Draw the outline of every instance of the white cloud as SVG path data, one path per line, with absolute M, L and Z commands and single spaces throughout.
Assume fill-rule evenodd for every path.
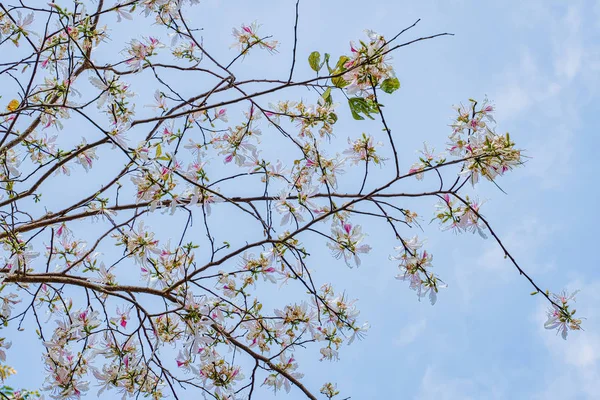
M 521 19 L 530 21 L 530 25 L 543 23 L 542 31 L 529 31 L 530 27 L 522 26 L 524 38 L 521 48 L 514 51 L 517 62 L 513 63 L 500 75 L 496 77 L 498 88 L 492 96 L 498 107 L 498 120 L 521 127 L 522 131 L 515 131 L 513 136 L 532 158 L 527 166 L 525 174 L 536 177 L 542 189 L 557 188 L 573 172 L 572 168 L 566 168 L 574 153 L 574 140 L 584 116 L 580 113 L 584 104 L 589 100 L 586 95 L 595 92 L 599 81 L 597 76 L 599 53 L 597 42 L 587 35 L 590 23 L 580 3 L 572 2 L 549 7 L 545 2 L 523 2 L 515 12 Z
M 512 64 L 503 74 L 499 79 L 500 86 L 494 95 L 494 100 L 497 105 L 498 110 L 497 114 L 500 121 L 505 121 L 520 117 L 531 108 L 559 95 L 562 88 L 561 83 L 544 68 L 540 66 L 537 60 L 541 56 L 538 49 L 533 49 L 525 47 L 520 50 L 518 62 Z
M 531 94 L 523 88 L 520 84 L 513 82 L 502 89 L 495 97 L 495 102 L 499 108 L 499 115 L 513 116 L 525 110 L 530 107 L 533 101 Z
M 580 9 L 571 5 L 561 22 L 561 27 L 562 35 L 555 35 L 555 53 L 554 64 L 557 77 L 565 77 L 570 81 L 577 75 L 580 70 L 584 51 L 582 40 L 580 33 L 581 21 Z
M 394 341 L 394 345 L 400 347 L 406 346 L 410 344 L 416 340 L 424 331 L 428 322 L 424 319 L 422 319 L 417 322 L 410 324 L 402 329 L 399 334 Z
M 439 369 L 433 366 L 428 366 L 422 378 L 419 392 L 414 400 L 459 400 L 482 399 L 490 400 L 507 398 L 502 387 L 501 377 L 494 376 L 466 378 L 452 377 L 446 375 Z
M 416 398 L 419 400 L 454 400 L 463 399 L 467 400 L 472 398 L 469 393 L 473 392 L 475 385 L 472 381 L 467 379 L 451 378 L 444 376 L 435 368 L 430 366 L 426 370 L 421 382 L 421 388 L 419 393 Z

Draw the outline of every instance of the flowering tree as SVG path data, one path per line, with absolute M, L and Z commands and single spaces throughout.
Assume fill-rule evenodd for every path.
M 269 71 L 266 77 L 239 79 L 246 57 L 277 56 L 279 44 L 252 22 L 233 29 L 231 59 L 224 61 L 211 50 L 223 42 L 205 43 L 203 33 L 190 23 L 199 0 L 136 0 L 117 3 L 65 1 L 32 6 L 0 3 L 0 77 L 2 81 L 0 123 L 0 239 L 3 245 L 0 294 L 4 333 L 28 323 L 35 325 L 47 377 L 43 390 L 54 398 L 77 398 L 89 391 L 117 391 L 125 397 L 177 397 L 182 390 L 193 390 L 212 399 L 251 399 L 259 387 L 302 393 L 308 398 L 336 398 L 343 388 L 325 381 L 321 387 L 307 387 L 295 355 L 309 348 L 318 349 L 320 360 L 338 360 L 341 346 L 363 336 L 370 326 L 360 318 L 356 301 L 334 283 L 319 282 L 315 273 L 325 261 L 319 253 L 323 248 L 352 268 L 361 264 L 360 256 L 373 250 L 366 236 L 371 223 L 383 222 L 398 243 L 390 252 L 390 265 L 399 268 L 396 277 L 433 305 L 445 283 L 433 270 L 433 256 L 413 230 L 432 217 L 442 229 L 491 236 L 516 268 L 549 303 L 547 329 L 557 329 L 563 337 L 581 326 L 570 304 L 574 294 L 553 294 L 539 287 L 511 255 L 481 212 L 481 202 L 471 194 L 480 182 L 493 181 L 523 164 L 524 155 L 509 134 L 495 131 L 494 106 L 485 99 L 459 104 L 440 155 L 425 146 L 417 160 L 401 160 L 398 155 L 399 140 L 387 123 L 384 105 L 400 86 L 390 56 L 406 46 L 449 34 L 443 33 L 403 41 L 416 23 L 389 38 L 371 31 L 348 48 L 325 53 L 297 54 L 299 6 L 296 2 L 293 50 L 286 71 Z M 133 38 L 115 34 L 105 24 L 131 24 L 131 20 L 152 34 Z M 436 208 L 422 218 L 403 204 L 408 198 L 418 198 Z M 36 398 L 40 393 L 1 387 L 7 398 Z M 335 132 L 341 118 L 355 120 L 353 132 Z M 0 360 L 10 359 L 9 339 L 0 339 Z M 5 364 L 0 370 L 2 381 L 15 371 Z M 413 180 L 423 180 L 416 191 L 405 190 Z M 367 119 L 380 126 L 364 134 Z M 13 342 L 19 334 L 5 333 Z

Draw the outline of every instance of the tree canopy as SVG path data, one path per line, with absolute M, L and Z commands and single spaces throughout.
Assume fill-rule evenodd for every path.
M 0 342 L 3 380 L 12 374 L 10 345 L 25 327 L 36 331 L 47 380 L 41 390 L 57 400 L 114 392 L 124 397 L 185 398 L 191 395 L 223 400 L 259 398 L 259 391 L 294 392 L 307 398 L 348 398 L 353 395 L 325 377 L 319 387 L 309 387 L 303 380 L 315 360 L 327 362 L 343 359 L 343 347 L 368 334 L 368 316 L 360 315 L 360 303 L 326 271 L 331 264 L 344 263 L 351 269 L 361 267 L 361 258 L 371 252 L 389 253 L 389 276 L 432 305 L 448 290 L 424 238 L 426 230 L 439 228 L 456 233 L 473 233 L 496 242 L 504 256 L 531 285 L 531 294 L 544 297 L 548 305 L 547 329 L 557 329 L 563 338 L 581 325 L 571 304 L 575 293 L 553 293 L 541 287 L 510 252 L 484 215 L 484 202 L 477 196 L 477 186 L 491 183 L 501 189 L 497 179 L 525 165 L 528 154 L 518 146 L 518 137 L 496 128 L 494 104 L 487 99 L 465 99 L 456 106 L 450 126 L 435 127 L 447 133 L 434 147 L 426 144 L 411 161 L 398 156 L 405 133 L 388 123 L 389 102 L 402 88 L 391 56 L 423 41 L 448 39 L 449 33 L 415 34 L 418 20 L 388 38 L 369 29 L 346 48 L 318 49 L 305 55 L 297 51 L 300 1 L 289 3 L 294 12 L 291 54 L 280 52 L 278 33 L 251 21 L 233 28 L 230 38 L 209 33 L 193 23 L 204 4 L 198 0 L 136 0 L 109 4 L 101 0 L 54 2 L 37 5 L 0 2 L 0 95 L 0 239 L 3 245 L 0 295 L 4 328 Z M 39 398 L 39 392 L 2 387 L 5 398 Z M 376 234 L 393 237 L 395 248 L 382 248 L 370 239 Z M 285 69 L 276 69 L 273 58 L 285 58 Z M 430 207 L 429 215 L 417 211 L 413 203 Z M 244 68 L 252 58 L 261 62 L 258 67 Z

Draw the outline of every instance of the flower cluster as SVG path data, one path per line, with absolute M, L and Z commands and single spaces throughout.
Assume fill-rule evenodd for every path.
M 295 161 L 292 174 L 294 185 L 298 190 L 303 192 L 310 191 L 315 186 L 330 187 L 337 190 L 338 176 L 345 172 L 344 167 L 347 160 L 338 154 L 332 157 L 328 156 L 326 152 L 317 148 L 315 144 L 306 143 L 303 148 L 304 155 L 304 159 Z
M 246 54 L 251 47 L 258 45 L 261 49 L 265 49 L 270 52 L 275 52 L 278 44 L 277 40 L 268 41 L 258 35 L 258 30 L 260 26 L 255 21 L 249 25 L 242 25 L 241 29 L 233 28 L 232 33 L 236 41 L 230 47 L 237 47 L 241 54 Z
M 301 138 L 311 139 L 315 137 L 313 129 L 318 128 L 319 136 L 330 138 L 333 134 L 333 126 L 337 121 L 338 117 L 335 111 L 337 104 L 331 102 L 329 97 L 326 99 L 320 97 L 315 105 L 306 103 L 302 101 L 298 102 L 288 101 L 280 102 L 275 105 L 270 105 L 273 111 L 265 113 L 273 122 L 278 123 L 282 115 L 288 118 L 290 122 L 295 122 L 299 128 L 298 137 Z
M 302 209 L 302 206 L 297 206 L 290 200 L 288 200 L 288 194 L 286 191 L 282 191 L 279 199 L 276 203 L 275 207 L 277 212 L 283 215 L 281 222 L 282 226 L 294 221 L 297 223 L 295 224 L 305 221 L 301 213 Z
M 348 222 L 338 221 L 340 222 L 335 221 L 332 225 L 331 231 L 332 233 L 332 241 L 328 242 L 327 246 L 332 250 L 332 254 L 336 259 L 343 258 L 346 263 L 349 267 L 353 267 L 349 261 L 353 261 L 356 266 L 360 266 L 361 262 L 358 254 L 367 253 L 372 249 L 368 244 L 359 244 L 362 242 L 366 235 L 362 233 L 362 229 L 360 225 L 353 225 Z
M 135 39 L 131 41 L 126 51 L 130 58 L 126 62 L 132 71 L 140 72 L 143 69 L 148 58 L 156 54 L 156 50 L 165 46 L 157 39 L 152 37 L 144 38 L 144 42 Z
M 127 126 L 134 114 L 134 108 L 129 106 L 127 99 L 133 97 L 129 84 L 121 81 L 115 74 L 110 71 L 106 71 L 103 76 L 93 76 L 89 78 L 92 85 L 96 88 L 101 91 L 100 95 L 97 101 L 97 107 L 104 110 L 105 113 L 109 118 L 114 126 L 122 125 Z
M 48 373 L 44 389 L 51 392 L 53 398 L 62 399 L 78 398 L 89 389 L 89 382 L 84 380 L 89 370 L 89 363 L 95 354 L 88 349 L 93 341 L 93 335 L 95 331 L 101 324 L 98 311 L 87 309 L 69 312 L 67 308 L 65 318 L 58 320 L 52 338 L 44 343 L 48 352 L 44 356 L 45 365 Z M 81 352 L 77 353 L 73 351 L 72 347 L 81 341 L 88 343 Z
M 98 270 L 97 264 L 98 262 L 97 257 L 101 254 L 98 252 L 94 252 L 92 248 L 91 250 L 86 249 L 87 241 L 76 238 L 70 230 L 64 224 L 59 226 L 56 230 L 55 238 L 52 242 L 52 246 L 47 246 L 46 256 L 52 261 L 56 263 L 55 267 L 57 271 L 75 271 L 81 269 L 86 272 Z
M 15 23 L 5 12 L 0 12 L 0 40 L 2 40 L 4 35 L 8 36 L 15 46 L 19 48 L 20 40 L 25 37 L 36 34 L 35 32 L 30 29 L 30 25 L 34 22 L 34 13 L 30 13 L 24 16 L 20 11 L 16 11 L 17 19 Z
M 323 385 L 320 390 L 320 393 L 325 395 L 328 399 L 332 399 L 332 398 L 340 393 L 337 389 L 337 385 L 329 382 Z
M 358 321 L 359 311 L 355 304 L 357 300 L 348 300 L 344 294 L 340 295 L 336 293 L 331 285 L 327 284 L 322 286 L 319 293 L 318 300 L 313 300 L 320 311 L 323 318 L 330 326 L 320 327 L 316 330 L 322 334 L 321 339 L 328 342 L 328 349 L 333 350 L 331 345 L 335 345 L 335 351 L 344 340 L 338 330 L 342 331 L 344 335 L 350 335 L 347 341 L 349 345 L 357 338 L 361 339 L 370 327 L 368 321 L 361 324 Z M 330 359 L 334 356 L 337 358 L 337 352 L 332 355 L 332 351 L 324 351 L 322 347 L 321 353 L 324 357 Z
M 559 294 L 552 294 L 550 298 L 555 302 L 547 312 L 547 320 L 543 326 L 547 329 L 557 329 L 557 334 L 560 334 L 562 338 L 566 340 L 569 330 L 581 330 L 581 320 L 574 317 L 576 310 L 569 310 L 570 305 L 569 301 L 575 301 L 575 297 L 578 291 L 569 294 L 568 292 L 564 291 Z
M 485 100 L 479 108 L 476 101 L 472 100 L 469 107 L 461 105 L 456 108 L 458 115 L 455 121 L 451 126 L 454 132 L 449 136 L 451 142 L 448 151 L 454 156 L 467 159 L 462 174 L 469 176 L 472 184 L 476 184 L 481 176 L 493 181 L 497 176 L 502 175 L 506 172 L 523 163 L 522 159 L 521 150 L 517 149 L 509 134 L 501 135 L 496 134 L 493 128 L 488 124 L 496 122 L 492 115 L 494 107 Z
M 436 149 L 429 149 L 425 142 L 423 150 L 419 151 L 423 155 L 419 157 L 419 161 L 412 165 L 408 172 L 410 174 L 414 174 L 417 180 L 422 180 L 424 176 L 423 172 L 426 168 L 430 168 L 435 166 L 442 165 L 446 161 L 443 154 L 434 154 Z
M 8 349 L 10 348 L 12 344 L 11 342 L 6 340 L 6 338 L 0 338 L 0 361 L 6 361 L 6 354 L 4 350 L 2 349 Z
M 432 305 L 436 304 L 438 289 L 446 287 L 445 283 L 438 278 L 434 273 L 430 272 L 433 256 L 425 250 L 421 250 L 423 243 L 416 236 L 409 240 L 403 240 L 400 246 L 395 247 L 395 250 L 399 251 L 398 255 L 390 257 L 391 260 L 400 260 L 399 268 L 401 273 L 395 277 L 397 279 L 409 282 L 409 287 L 417 292 L 419 300 L 427 295 Z
M 158 247 L 159 240 L 154 239 L 155 233 L 147 229 L 143 221 L 140 221 L 136 230 L 131 230 L 116 236 L 118 245 L 125 245 L 126 247 L 128 256 L 133 257 L 138 264 L 147 265 L 149 257 L 153 254 L 157 255 L 161 253 Z
M 1 12 L 0 13 L 0 40 L 3 39 L 4 35 L 11 35 L 15 29 L 15 26 L 13 22 L 7 13 Z M 33 13 L 32 16 L 33 18 Z
M 343 64 L 343 69 L 347 71 L 343 74 L 343 78 L 348 84 L 346 88 L 347 94 L 368 93 L 372 87 L 382 84 L 387 79 L 395 79 L 393 68 L 389 63 L 390 57 L 388 53 L 389 47 L 384 37 L 370 30 L 366 30 L 368 42 L 360 41 L 358 45 L 354 42 L 350 42 L 351 54 Z
M 211 141 L 215 149 L 220 149 L 219 154 L 225 155 L 224 162 L 227 163 L 234 161 L 236 165 L 240 166 L 244 165 L 248 156 L 256 151 L 256 146 L 249 141 L 254 140 L 259 141 L 258 136 L 261 136 L 261 130 L 255 126 L 257 120 L 261 119 L 261 114 L 257 113 L 255 107 L 251 106 L 249 111 L 245 113 L 246 121 L 234 127 L 228 129 L 228 133 L 221 135 L 216 135 Z
M 290 376 L 296 379 L 303 378 L 304 374 L 296 372 L 298 365 L 293 357 L 294 356 L 287 356 L 282 352 L 279 357 L 279 362 L 275 365 L 278 369 L 286 372 Z M 272 373 L 264 380 L 263 385 L 272 387 L 276 393 L 283 386 L 286 392 L 290 393 L 291 387 L 291 383 L 289 379 L 288 379 L 280 373 Z
M 197 46 L 194 42 L 190 41 L 181 44 L 172 50 L 172 54 L 179 59 L 187 60 L 196 64 L 201 62 L 202 58 L 202 53 L 198 54 L 199 50 Z
M 88 147 L 88 144 L 85 138 L 82 138 L 82 143 L 76 147 L 77 156 L 75 161 L 82 166 L 86 172 L 92 168 L 93 164 L 93 160 L 98 159 L 98 157 L 96 154 L 96 149 L 92 147 Z
M 49 137 L 45 134 L 42 136 L 34 131 L 23 143 L 26 147 L 32 162 L 38 164 L 42 165 L 51 159 L 55 159 L 57 155 L 56 142 L 57 137 L 56 135 Z
M 180 12 L 183 6 L 187 3 L 190 5 L 196 5 L 200 3 L 200 0 L 146 0 L 139 4 L 143 12 L 144 16 L 154 15 L 156 24 L 165 24 L 165 21 L 176 21 L 180 20 Z M 122 10 L 118 7 L 116 10 Z
M 213 349 L 212 351 L 203 351 L 201 357 L 204 358 L 199 374 L 207 390 L 214 390 L 214 393 L 218 398 L 224 394 L 227 395 L 233 395 L 234 393 L 235 384 L 239 381 L 243 380 L 244 376 L 240 371 L 240 367 L 232 365 L 227 362 L 216 353 Z
M 164 397 L 161 388 L 163 384 L 158 376 L 145 361 L 139 342 L 133 337 L 120 342 L 112 335 L 107 332 L 93 351 L 94 356 L 101 355 L 108 361 L 101 369 L 93 368 L 92 373 L 98 382 L 100 389 L 97 395 L 99 396 L 106 390 L 110 390 L 114 388 L 125 397 L 132 397 L 138 393 L 156 400 Z
M 452 230 L 457 233 L 466 232 L 478 233 L 483 239 L 488 238 L 484 232 L 487 227 L 480 217 L 479 211 L 482 203 L 475 199 L 471 199 L 467 196 L 464 203 L 459 202 L 448 194 L 444 194 L 436 206 L 437 210 L 434 218 L 439 220 L 440 224 L 444 225 L 443 230 Z
M 376 151 L 376 146 L 380 147 L 383 146 L 383 142 L 374 142 L 373 136 L 363 133 L 361 138 L 352 141 L 348 138 L 349 149 L 345 150 L 343 153 L 348 155 L 350 160 L 355 164 L 357 164 L 362 161 L 368 163 L 370 160 L 376 164 L 380 164 L 385 160 L 379 156 Z
M 0 180 L 1 178 L 0 186 L 7 192 L 11 193 L 14 189 L 14 179 L 18 178 L 21 174 L 19 168 L 22 162 L 22 158 L 20 152 L 14 149 L 10 149 L 1 154 L 0 155 L 0 165 L 2 168 L 0 171 Z
M 32 245 L 21 238 L 18 234 L 14 236 L 8 236 L 1 240 L 3 246 L 3 250 L 9 255 L 4 257 L 3 262 L 4 268 L 8 270 L 8 274 L 13 274 L 18 272 L 23 273 L 30 271 L 32 260 L 38 257 L 39 253 L 35 251 Z

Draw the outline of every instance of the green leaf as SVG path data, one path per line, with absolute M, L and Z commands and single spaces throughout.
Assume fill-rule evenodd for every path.
M 344 66 L 345 63 L 350 60 L 350 58 L 344 55 L 339 57 L 335 70 L 339 70 L 339 72 L 342 72 L 346 70 L 346 69 Z
M 364 120 L 364 118 L 359 114 L 363 114 L 369 118 L 374 119 L 369 114 L 376 111 L 375 105 L 370 103 L 363 98 L 359 97 L 355 97 L 348 100 L 348 101 L 353 118 L 357 120 Z
M 398 79 L 394 77 L 395 78 L 388 78 L 383 81 L 380 86 L 381 89 L 385 92 L 390 94 L 399 89 L 400 87 L 400 83 Z
M 345 63 L 350 60 L 350 58 L 346 56 L 340 56 L 334 68 L 332 68 L 329 64 L 329 58 L 327 53 L 326 55 L 326 61 L 325 59 L 330 74 L 337 74 L 346 71 L 346 69 L 344 66 Z
M 11 387 L 5 385 L 0 388 L 0 392 L 6 395 L 10 395 L 9 396 L 13 395 L 14 391 L 15 390 Z
M 345 81 L 342 77 L 334 77 L 336 78 L 332 78 L 331 81 L 334 86 L 338 88 L 342 88 L 348 85 L 349 83 Z
M 323 93 L 322 97 L 327 105 L 331 105 L 332 103 L 331 93 L 331 89 L 330 87 Z
M 344 64 L 350 59 L 346 56 L 340 56 L 336 65 L 332 70 L 328 63 L 328 68 L 331 75 L 337 75 L 342 73 L 346 71 Z M 338 76 L 331 79 L 331 81 L 335 87 L 342 88 L 350 84 L 341 77 L 342 76 Z
M 330 55 L 329 53 L 325 53 L 324 56 L 324 61 L 320 64 L 320 68 L 322 68 L 326 63 L 329 68 L 329 63 Z
M 329 55 L 330 54 L 326 53 L 325 60 L 325 64 L 326 64 L 330 74 L 332 74 L 334 70 L 330 65 L 329 62 L 330 58 L 328 57 Z
M 322 68 L 320 52 L 314 51 L 309 55 L 308 60 L 309 64 L 311 68 L 312 69 L 316 72 L 317 72 Z
M 352 115 L 354 119 L 359 120 L 364 120 L 364 117 L 361 116 L 353 110 L 351 108 Z

